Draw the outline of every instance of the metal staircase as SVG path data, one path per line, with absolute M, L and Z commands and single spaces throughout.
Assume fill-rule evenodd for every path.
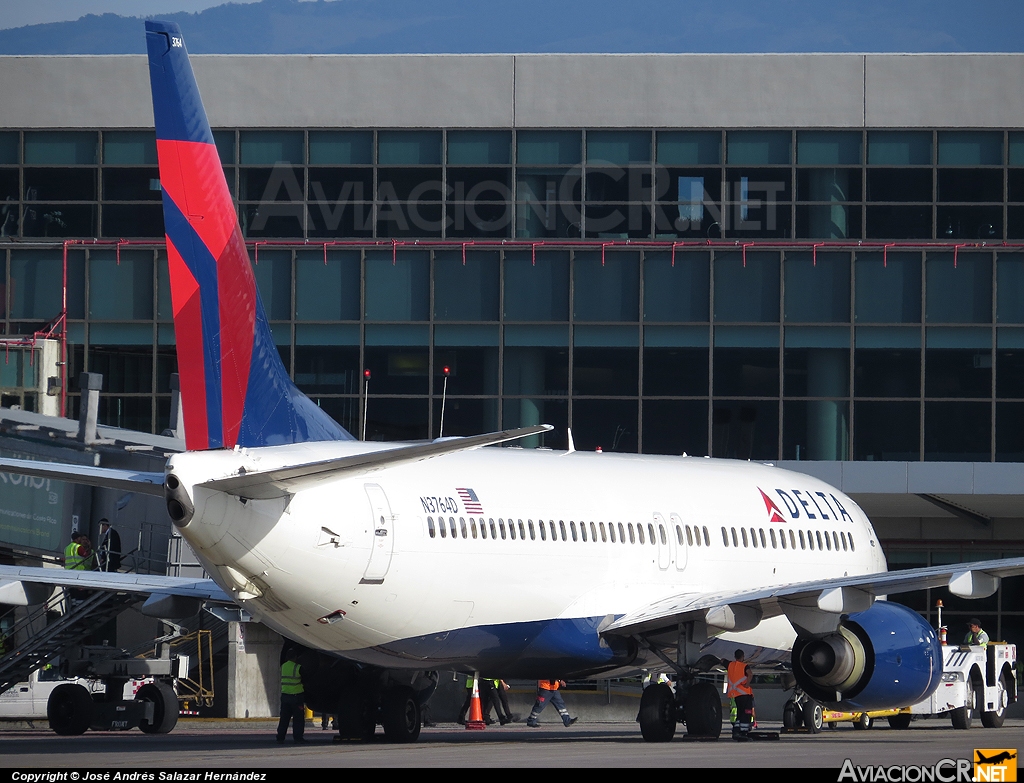
M 32 672 L 44 666 L 70 648 L 81 643 L 88 635 L 115 617 L 128 606 L 141 600 L 137 594 L 101 591 L 73 591 L 75 595 L 84 595 L 80 601 L 72 597 L 72 591 L 59 589 L 45 603 L 29 609 L 28 613 L 14 624 L 6 634 L 8 650 L 0 659 L 0 694 L 17 683 L 27 680 Z M 21 640 L 21 645 L 11 645 L 17 640 Z

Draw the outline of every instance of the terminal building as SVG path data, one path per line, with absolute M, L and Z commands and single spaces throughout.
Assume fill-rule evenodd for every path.
M 355 435 L 379 440 L 420 439 L 550 423 L 556 430 L 526 447 L 566 448 L 569 429 L 578 449 L 752 459 L 815 473 L 850 493 L 874 520 L 893 568 L 1024 554 L 1024 93 L 1024 54 L 194 56 L 192 60 L 279 350 L 297 385 Z M 169 430 L 176 360 L 147 62 L 142 56 L 0 57 L 0 319 L 11 344 L 0 367 L 3 405 L 41 412 L 57 396 L 61 415 L 79 418 L 79 373 L 101 373 L 99 424 L 157 434 Z M 1014 578 L 989 600 L 962 603 L 942 590 L 903 598 L 934 621 L 934 601 L 943 598 L 952 639 L 975 614 L 993 637 L 1024 642 L 1024 580 Z M 56 340 L 67 361 L 43 360 L 39 345 Z

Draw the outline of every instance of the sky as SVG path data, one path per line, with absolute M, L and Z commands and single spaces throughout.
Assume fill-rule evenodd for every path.
M 1024 0 L 713 0 L 357 0 L 235 0 L 232 6 L 220 0 L 0 0 L 0 54 L 70 54 L 142 52 L 144 43 L 139 18 L 183 13 L 195 16 L 175 17 L 196 53 L 609 52 L 1024 52 Z

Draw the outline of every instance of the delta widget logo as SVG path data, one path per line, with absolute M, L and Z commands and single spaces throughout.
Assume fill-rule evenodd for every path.
M 769 497 L 764 491 L 758 488 L 769 515 L 769 522 L 773 523 L 786 521 L 782 516 L 779 508 Z
M 777 488 L 768 492 L 757 486 L 770 523 L 784 523 L 801 519 L 816 520 L 855 521 L 834 494 L 804 489 L 791 489 L 785 490 Z M 778 503 L 772 496 L 778 497 Z

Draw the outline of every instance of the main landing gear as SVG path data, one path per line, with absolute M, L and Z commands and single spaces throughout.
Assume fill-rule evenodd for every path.
M 710 681 L 698 679 L 698 674 L 709 670 L 711 665 L 719 663 L 717 659 L 699 659 L 699 644 L 694 643 L 695 623 L 680 623 L 676 639 L 676 661 L 669 658 L 658 645 L 639 635 L 633 637 L 636 642 L 662 660 L 677 673 L 677 684 L 675 689 L 664 683 L 651 684 L 643 691 L 638 718 L 642 735 L 647 742 L 667 742 L 673 738 L 679 723 L 685 724 L 687 738 L 717 740 L 722 733 L 722 700 L 718 688 Z M 696 663 L 690 664 L 688 654 L 693 655 Z
M 722 730 L 722 708 L 720 695 L 715 685 L 708 681 L 692 680 L 679 686 L 675 693 L 669 685 L 663 683 L 653 684 L 644 690 L 641 700 L 639 718 L 642 735 L 647 742 L 668 742 L 674 737 L 678 722 L 684 722 L 687 736 L 699 739 L 718 739 Z
M 314 711 L 332 716 L 338 732 L 335 740 L 345 742 L 365 742 L 374 740 L 377 725 L 382 725 L 385 741 L 393 743 L 416 743 L 420 733 L 423 708 L 436 686 L 437 677 L 413 677 L 411 684 L 407 672 L 404 681 L 391 676 L 387 670 L 353 663 L 306 651 L 300 660 L 307 706 Z
M 679 722 L 685 724 L 687 739 L 716 740 L 721 736 L 723 725 L 722 693 L 715 683 L 699 677 L 722 663 L 720 659 L 710 655 L 701 655 L 701 644 L 707 641 L 706 628 L 703 623 L 680 622 L 675 634 L 676 659 L 672 660 L 661 648 L 670 644 L 671 637 L 666 638 L 666 628 L 648 638 L 640 634 L 631 638 L 677 673 L 677 684 L 675 689 L 664 683 L 652 684 L 643 691 L 638 718 L 643 738 L 649 742 L 667 742 L 673 739 Z M 737 738 L 743 740 L 778 740 L 778 732 L 750 731 Z M 660 640 L 651 641 L 655 636 L 661 636 Z

